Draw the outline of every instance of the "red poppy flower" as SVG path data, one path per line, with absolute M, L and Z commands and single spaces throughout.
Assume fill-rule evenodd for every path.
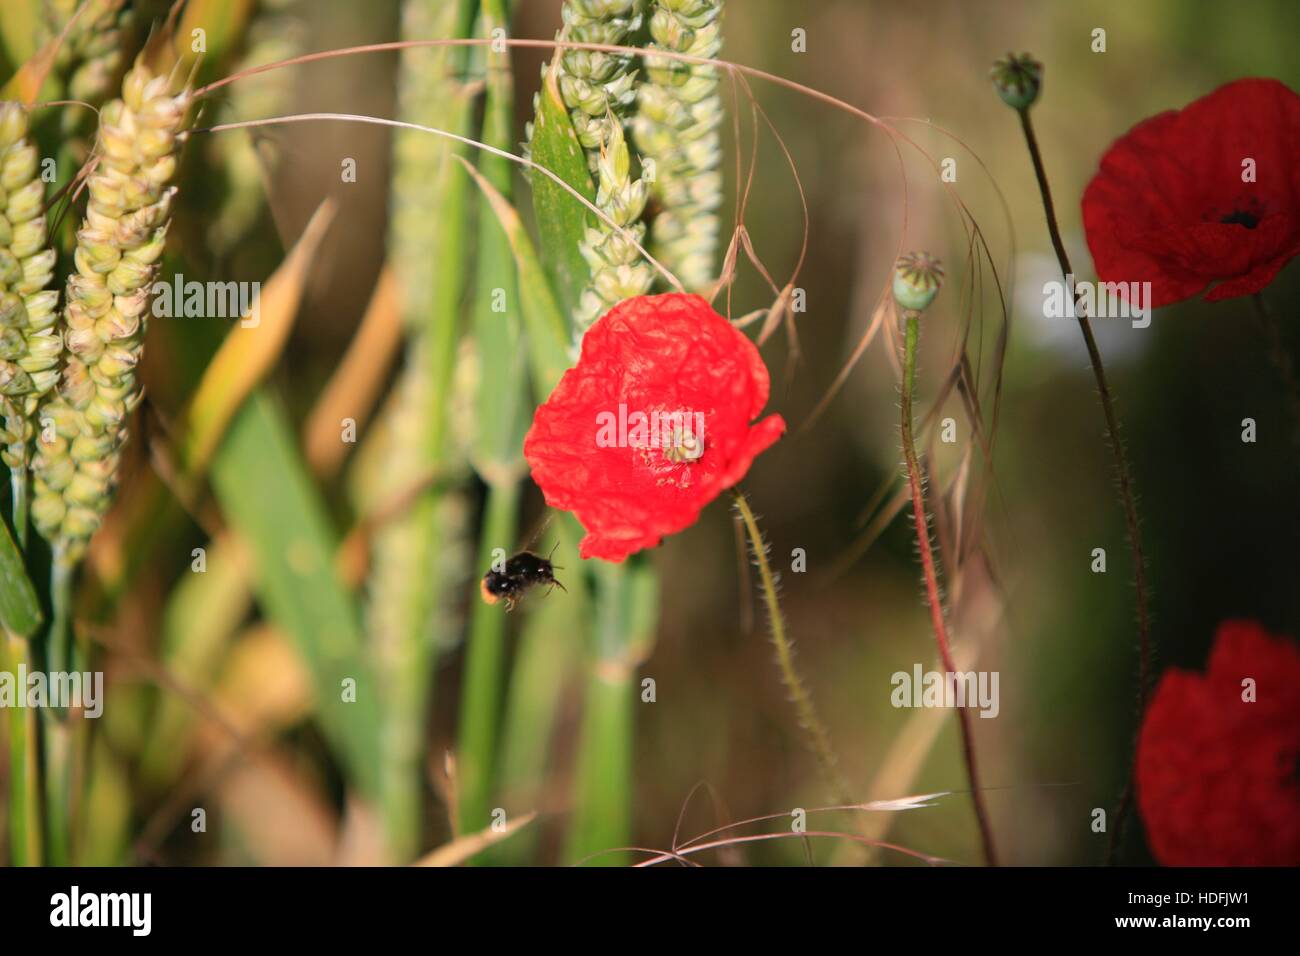
M 1162 678 L 1145 715 L 1138 743 L 1136 780 L 1138 804 L 1154 856 L 1165 865 L 1300 865 L 1300 779 L 1296 778 L 1300 753 L 1300 647 L 1290 639 L 1273 636 L 1253 621 L 1229 621 L 1220 626 L 1205 676 L 1171 669 Z
M 1211 301 L 1252 294 L 1267 286 L 1300 247 L 1300 96 L 1273 79 L 1243 79 L 1226 85 L 1180 110 L 1162 113 L 1141 122 L 1111 146 L 1083 196 L 1083 222 L 1098 277 L 1107 282 L 1151 281 L 1151 305 L 1158 307 L 1195 296 L 1212 283 L 1218 283 L 1205 299 Z
M 694 523 L 703 507 L 742 478 L 755 457 L 775 442 L 786 428 L 778 414 L 751 425 L 769 399 L 769 376 L 755 345 L 697 295 L 671 294 L 627 299 L 603 316 L 585 333 L 578 364 L 567 371 L 547 401 L 537 409 L 523 452 L 549 506 L 574 512 L 588 532 L 579 546 L 582 557 L 618 561 Z

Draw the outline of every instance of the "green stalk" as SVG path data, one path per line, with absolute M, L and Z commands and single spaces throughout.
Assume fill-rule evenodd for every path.
M 526 375 L 520 331 L 519 292 L 511 245 L 486 196 L 480 199 L 477 276 L 473 330 L 480 362 L 480 383 L 476 399 L 477 433 L 470 460 L 488 487 L 476 569 L 481 573 L 491 565 L 495 548 L 511 554 L 517 542 L 523 465 L 520 450 L 526 424 Z M 501 607 L 476 601 L 470 623 L 459 721 L 457 827 L 459 833 L 475 832 L 489 825 L 496 798 L 496 778 L 506 656 L 506 618 Z M 486 92 L 482 140 L 493 147 L 510 150 L 513 142 L 513 85 L 508 52 L 488 48 L 486 56 Z M 505 201 L 512 195 L 513 172 L 509 161 L 485 153 L 478 162 L 481 175 Z M 494 29 L 508 25 L 509 12 L 505 0 L 483 0 L 481 32 L 490 36 Z
M 514 812 L 546 808 L 548 773 L 554 765 L 555 732 L 563 707 L 578 684 L 577 677 L 585 660 L 586 632 L 590 625 L 589 591 L 577 566 L 563 568 L 559 573 L 569 591 L 535 606 L 524 621 L 511 670 L 501 728 L 495 785 L 503 806 Z M 541 834 L 531 826 L 483 855 L 491 864 L 524 865 L 535 861 Z M 577 546 L 566 521 L 557 521 L 538 544 L 538 553 L 574 554 Z
M 73 746 L 71 722 L 59 719 L 51 708 L 43 712 L 44 774 L 44 800 L 46 864 L 53 866 L 67 866 L 71 861 L 71 775 Z
M 51 567 L 50 597 L 53 614 L 49 628 L 47 650 L 50 670 L 54 672 L 67 672 L 72 656 L 71 608 L 73 581 L 77 565 L 60 549 L 56 547 Z
M 913 430 L 913 408 L 917 347 L 919 336 L 919 313 L 909 309 L 906 313 L 904 372 L 901 405 L 901 434 L 913 507 L 914 522 L 924 575 L 927 600 L 938 647 L 945 671 L 951 674 L 957 672 L 950 645 L 938 583 L 937 569 L 931 547 L 919 461 L 916 451 Z M 969 713 L 967 707 L 957 709 L 965 762 L 986 863 L 996 865 L 996 854 L 980 783 Z
M 42 861 L 42 825 L 39 762 L 38 713 L 31 708 L 12 707 L 9 714 L 10 845 L 12 865 L 17 866 L 39 866 Z M 12 634 L 6 634 L 8 665 L 15 678 L 20 667 L 33 668 L 34 660 L 28 639 Z
M 27 470 L 24 468 L 20 470 L 11 470 L 12 506 L 12 517 L 16 541 L 20 549 L 26 550 L 28 538 L 29 514 L 29 504 Z
M 402 294 L 408 346 L 393 427 L 394 445 L 378 494 L 396 494 L 428 474 L 453 472 L 460 464 L 448 435 L 453 371 L 461 330 L 460 309 L 467 265 L 468 186 L 455 158 L 465 152 L 417 131 L 403 130 L 395 138 L 390 240 Z M 451 566 L 460 541 L 455 512 L 459 502 L 442 487 L 424 489 L 402 520 L 382 529 L 376 537 L 369 586 L 368 625 L 383 694 L 380 807 L 391 861 L 405 864 L 418 850 L 425 750 L 424 729 L 431 697 L 433 668 L 438 651 L 459 628 L 451 605 L 451 580 L 461 568 Z M 464 82 L 468 51 L 445 48 L 416 48 L 403 51 L 398 89 L 401 119 L 472 136 L 471 93 Z M 477 4 L 474 0 L 413 0 L 403 6 L 403 35 L 409 38 L 470 35 Z
M 604 851 L 627 846 L 631 843 L 631 775 L 635 696 L 630 674 L 617 664 L 602 666 L 599 661 L 588 678 L 584 699 L 583 733 L 575 777 L 576 799 L 573 823 L 569 834 L 568 855 L 572 861 L 588 861 L 593 865 L 621 865 L 620 855 Z
M 505 665 L 505 617 L 501 607 L 478 602 L 473 613 L 466 656 L 463 694 L 460 713 L 458 747 L 458 832 L 471 833 L 486 827 L 491 821 L 493 784 Z M 518 522 L 520 487 L 514 481 L 489 486 L 477 567 L 485 569 L 491 566 L 493 549 L 501 548 L 508 554 L 512 551 Z
M 795 707 L 799 725 L 805 734 L 834 800 L 842 805 L 851 802 L 851 789 L 839 769 L 828 731 L 818 716 L 810 693 L 795 665 L 792 646 L 787 635 L 784 617 L 780 607 L 775 576 L 768 560 L 768 551 L 755 517 L 743 493 L 736 489 L 733 493 L 736 508 L 745 527 L 753 556 L 758 567 L 762 592 L 768 615 L 770 636 L 776 652 L 777 662 L 782 681 Z
M 73 728 L 64 711 L 51 707 L 44 711 L 45 804 L 47 861 L 52 866 L 67 866 L 71 861 L 71 833 L 73 823 L 71 813 L 73 750 Z M 68 559 L 60 548 L 56 548 L 51 568 L 51 602 L 53 615 L 47 637 L 47 659 L 49 672 L 65 672 L 71 669 L 73 652 L 72 643 L 71 608 L 75 563 Z
M 630 845 L 632 830 L 632 765 L 634 746 L 634 709 L 637 699 L 636 666 L 651 641 L 657 613 L 657 580 L 652 566 L 643 558 L 634 558 L 621 565 L 595 561 L 595 646 L 585 693 L 582 733 L 578 752 L 572 817 L 565 851 L 572 861 L 590 860 L 593 865 L 619 865 L 619 856 L 606 851 Z
M 1075 308 L 1077 319 L 1097 385 L 1118 480 L 1118 488 L 1132 560 L 1137 606 L 1139 657 L 1138 682 L 1138 713 L 1143 713 L 1150 692 L 1152 651 L 1151 647 L 1146 564 L 1138 519 L 1131 469 L 1120 433 L 1120 425 L 1100 352 L 1087 316 L 1082 309 Z M 1063 275 L 1072 275 L 1073 271 L 1060 234 L 1049 183 L 1027 106 L 1017 111 L 1040 191 L 1050 238 Z M 1126 784 L 1113 818 L 1107 858 L 1114 860 L 1132 798 L 1133 777 L 1136 766 L 1136 744 L 1135 740 Z

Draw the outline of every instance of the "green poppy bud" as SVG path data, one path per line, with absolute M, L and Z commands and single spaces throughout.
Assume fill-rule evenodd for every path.
M 1009 106 L 1019 111 L 1025 110 L 1035 102 L 1040 94 L 1042 82 L 1042 65 L 1028 54 L 1018 54 L 1009 53 L 1006 58 L 995 61 L 989 75 L 1001 99 Z

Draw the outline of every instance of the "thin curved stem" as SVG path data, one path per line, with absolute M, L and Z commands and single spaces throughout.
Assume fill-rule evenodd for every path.
M 956 675 L 957 671 L 951 650 L 938 583 L 938 575 L 930 540 L 919 460 L 916 452 L 913 429 L 913 403 L 917 346 L 919 335 L 919 321 L 917 312 L 908 312 L 905 316 L 906 325 L 900 429 L 913 508 L 915 526 L 932 626 L 945 672 Z M 990 824 L 981 789 L 969 713 L 967 707 L 958 707 L 957 711 L 966 768 L 986 862 L 991 866 L 997 866 L 997 857 Z
M 760 583 L 768 615 L 771 636 L 782 681 L 796 709 L 799 724 L 805 733 L 822 772 L 836 800 L 843 803 L 850 803 L 848 783 L 839 770 L 828 732 L 817 713 L 810 694 L 794 663 L 792 646 L 789 640 L 779 602 L 775 577 L 768 560 L 767 548 L 754 515 L 743 492 L 733 489 L 735 505 L 747 532 L 751 549 L 759 571 Z
M 1109 442 L 1115 463 L 1119 492 L 1133 564 L 1137 606 L 1139 652 L 1138 687 L 1138 715 L 1144 711 L 1149 696 L 1152 673 L 1152 656 L 1147 575 L 1130 466 L 1120 433 L 1120 426 L 1101 356 L 1087 316 L 1076 301 L 1075 313 L 1084 339 L 1103 409 Z M 1019 116 L 1041 195 L 1050 237 L 1063 275 L 1073 275 L 1073 270 L 1061 237 L 1045 169 L 1028 110 L 1019 110 Z M 1133 746 L 1127 783 L 1114 815 L 1108 850 L 1108 860 L 1113 862 L 1131 801 L 1131 788 L 1137 748 Z

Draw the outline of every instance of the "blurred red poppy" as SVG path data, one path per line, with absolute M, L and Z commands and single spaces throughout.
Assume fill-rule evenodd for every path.
M 1300 647 L 1291 639 L 1270 635 L 1261 625 L 1248 621 L 1229 621 L 1220 625 L 1205 676 L 1173 669 L 1164 674 L 1147 710 L 1139 737 L 1137 759 L 1137 799 L 1153 855 L 1164 865 L 1300 866 L 1300 656 Z
M 547 401 L 538 408 L 523 448 L 534 479 L 551 507 L 574 512 L 588 532 L 579 546 L 582 557 L 619 561 L 692 524 L 703 507 L 742 478 L 755 457 L 773 444 L 786 429 L 779 414 L 751 424 L 769 399 L 769 375 L 754 344 L 696 295 L 669 294 L 626 299 L 585 332 L 578 364 L 567 371 Z
M 1269 284 L 1284 265 L 1300 251 L 1300 96 L 1281 82 L 1254 77 L 1230 83 L 1178 111 L 1163 112 L 1140 123 L 1109 147 L 1082 198 L 1083 220 L 1097 275 L 1104 282 L 1151 282 L 1151 305 L 1158 307 L 1195 296 L 1212 283 L 1218 283 L 1205 299 L 1213 301 L 1255 293 Z

